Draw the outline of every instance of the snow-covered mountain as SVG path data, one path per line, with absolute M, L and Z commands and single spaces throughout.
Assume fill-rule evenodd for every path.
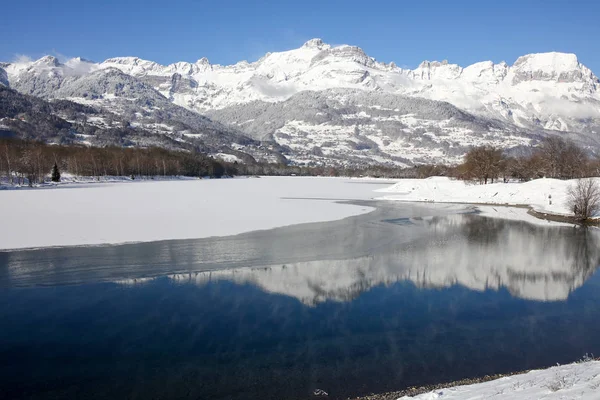
M 334 88 L 352 88 L 422 97 L 434 100 L 446 101 L 467 111 L 484 113 L 503 118 L 522 126 L 530 126 L 565 131 L 570 129 L 569 120 L 587 118 L 600 118 L 600 81 L 590 70 L 579 62 L 574 54 L 550 53 L 532 54 L 521 57 L 510 67 L 505 63 L 480 62 L 464 68 L 447 62 L 424 62 L 415 70 L 403 69 L 393 64 L 381 63 L 366 55 L 362 49 L 352 46 L 332 47 L 314 38 L 298 49 L 266 55 L 255 63 L 241 62 L 230 66 L 212 65 L 204 58 L 195 63 L 178 63 L 167 66 L 135 58 L 113 58 L 99 64 L 100 68 L 115 67 L 131 75 L 148 79 L 158 90 L 177 104 L 203 112 L 258 100 L 273 102 L 287 99 L 292 95 L 305 90 L 315 91 Z
M 4 102 L 0 102 L 0 120 L 17 136 L 64 143 L 79 142 L 91 145 L 161 146 L 171 149 L 194 149 L 228 160 L 252 161 L 257 159 L 265 161 L 279 161 L 283 158 L 280 153 L 264 147 L 257 141 L 250 139 L 237 129 L 226 126 L 173 103 L 145 82 L 114 68 L 96 68 L 94 64 L 82 59 L 73 59 L 61 65 L 55 57 L 48 56 L 26 65 L 4 65 L 10 74 L 18 70 L 19 79 L 9 81 L 8 86 L 30 96 L 29 100 L 18 97 L 16 92 L 0 86 L 0 91 Z M 44 109 L 44 119 L 60 118 L 64 126 L 38 126 L 41 117 L 37 111 L 40 107 Z M 75 112 L 72 106 L 66 107 L 67 112 L 56 106 L 75 102 L 87 106 Z M 11 111 L 17 103 L 22 117 L 17 119 Z M 37 114 L 33 124 L 23 124 L 21 119 L 32 119 L 31 113 Z M 63 104 L 52 101 L 58 99 L 72 100 Z
M 406 164 L 437 161 L 457 161 L 471 144 L 492 144 L 515 147 L 532 145 L 541 136 L 563 132 L 585 144 L 597 146 L 597 136 L 600 131 L 600 80 L 572 54 L 556 53 L 529 54 L 518 58 L 513 65 L 486 61 L 463 67 L 446 62 L 423 62 L 415 69 L 403 69 L 392 63 L 380 63 L 356 46 L 331 46 L 318 39 L 312 39 L 297 49 L 267 54 L 256 62 L 242 62 L 226 66 L 210 63 L 205 57 L 194 63 L 180 62 L 166 66 L 134 57 L 117 57 L 97 64 L 78 57 L 62 63 L 50 55 L 35 61 L 0 64 L 11 87 L 25 93 L 46 98 L 67 98 L 77 101 L 110 103 L 115 95 L 106 87 L 82 89 L 88 75 L 95 76 L 101 70 L 117 70 L 136 79 L 172 103 L 234 127 L 256 138 L 272 140 L 287 148 L 289 159 L 299 162 L 324 162 L 329 159 Z M 415 113 L 408 104 L 415 102 Z M 0 83 L 4 75 L 0 69 Z M 389 104 L 403 104 L 399 108 Z

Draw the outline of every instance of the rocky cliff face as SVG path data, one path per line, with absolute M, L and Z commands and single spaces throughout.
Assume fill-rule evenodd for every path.
M 8 76 L 6 72 L 3 68 L 0 68 L 0 84 L 6 86 L 10 85 L 9 84 L 8 80 Z

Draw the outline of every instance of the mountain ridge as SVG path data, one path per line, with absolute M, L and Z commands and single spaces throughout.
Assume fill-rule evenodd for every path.
M 0 81 L 21 92 L 45 98 L 64 98 L 90 105 L 90 99 L 82 97 L 81 87 L 87 79 L 103 70 L 116 70 L 135 79 L 141 91 L 129 91 L 130 98 L 145 96 L 147 86 L 173 104 L 193 112 L 201 119 L 203 115 L 240 132 L 287 148 L 284 152 L 291 162 L 324 164 L 345 142 L 350 147 L 337 162 L 346 157 L 362 162 L 404 165 L 435 162 L 457 162 L 470 145 L 502 145 L 506 135 L 519 140 L 507 140 L 505 148 L 535 146 L 538 138 L 555 134 L 564 135 L 594 149 L 598 147 L 597 135 L 600 129 L 600 79 L 572 53 L 534 53 L 521 56 L 512 64 L 483 61 L 464 67 L 444 61 L 424 61 L 415 69 L 400 68 L 394 63 L 379 62 L 359 47 L 348 45 L 331 46 L 320 39 L 311 39 L 298 49 L 269 53 L 254 62 L 243 61 L 230 65 L 211 64 L 205 57 L 193 63 L 181 62 L 165 65 L 135 57 L 113 57 L 97 64 L 77 57 L 61 63 L 55 57 L 46 56 L 34 61 L 0 64 Z M 118 113 L 124 100 L 114 98 L 115 88 L 103 86 L 94 91 L 96 104 Z M 459 123 L 459 133 L 455 123 L 464 119 L 454 112 L 441 119 L 434 115 L 436 110 L 447 110 L 442 103 L 448 103 L 478 122 L 466 128 Z M 261 115 L 261 111 L 268 114 L 278 110 L 273 120 L 256 125 L 254 116 L 242 119 L 243 115 Z M 344 118 L 354 121 L 355 132 L 371 132 L 358 138 L 346 129 L 347 122 L 337 123 Z M 406 99 L 413 99 L 426 117 L 411 115 Z M 301 121 L 293 108 L 296 104 L 313 109 L 313 114 L 304 113 Z M 403 105 L 387 110 L 387 115 L 372 115 L 375 108 L 379 107 L 378 114 L 389 102 Z M 290 126 L 304 139 L 293 143 L 283 137 L 290 134 Z M 325 146 L 324 157 L 319 155 L 323 143 L 330 144 L 340 140 L 341 146 Z M 369 100 L 369 106 L 359 104 L 360 92 Z M 417 147 L 424 147 L 427 154 L 415 156 Z M 435 112 L 424 111 L 422 100 L 432 101 L 426 105 Z M 159 106 L 170 108 L 161 98 Z M 322 114 L 332 116 L 324 122 Z M 347 112 L 350 107 L 356 111 L 351 115 Z M 393 142 L 393 146 L 382 145 Z
M 376 87 L 391 93 L 409 95 L 420 94 L 423 98 L 429 87 L 415 86 L 417 81 L 460 81 L 478 85 L 485 84 L 498 84 L 508 79 L 512 86 L 529 81 L 564 83 L 581 83 L 585 92 L 590 95 L 597 95 L 600 80 L 591 70 L 579 62 L 576 54 L 555 52 L 526 54 L 520 57 L 510 66 L 505 62 L 482 61 L 464 67 L 446 61 L 424 61 L 415 69 L 400 68 L 393 62 L 387 64 L 370 57 L 359 47 L 347 45 L 331 46 L 318 39 L 311 39 L 298 49 L 268 53 L 255 62 L 242 61 L 229 65 L 212 64 L 205 56 L 194 63 L 183 61 L 165 65 L 135 57 L 114 57 L 97 64 L 81 58 L 74 58 L 61 63 L 54 56 L 45 56 L 32 62 L 2 63 L 9 77 L 18 80 L 18 75 L 36 68 L 55 68 L 67 76 L 92 72 L 98 69 L 115 68 L 135 77 L 166 76 L 177 74 L 195 79 L 200 85 L 218 84 L 217 80 L 225 80 L 219 84 L 225 87 L 228 83 L 225 78 L 209 75 L 237 73 L 241 76 L 234 83 L 247 83 L 258 77 L 280 84 L 306 74 L 312 69 L 330 65 L 334 63 L 347 62 L 391 74 L 399 82 L 387 82 L 383 79 L 378 79 Z M 354 88 L 362 83 L 363 89 L 370 89 L 370 80 L 376 80 L 371 72 L 365 70 L 356 81 L 341 80 L 334 85 L 325 88 L 340 87 Z M 279 100 L 283 97 L 263 93 L 261 100 Z M 432 100 L 444 100 L 456 105 L 451 99 L 444 99 L 441 94 L 434 94 Z M 345 65 L 346 73 L 356 72 L 349 65 Z M 231 105 L 226 103 L 211 106 L 211 109 Z M 255 100 L 249 96 L 241 102 Z M 298 87 L 292 93 L 300 92 L 303 87 Z M 231 99 L 233 103 L 239 104 L 239 99 Z M 594 99 L 600 101 L 599 95 Z M 311 90 L 324 88 L 316 87 Z

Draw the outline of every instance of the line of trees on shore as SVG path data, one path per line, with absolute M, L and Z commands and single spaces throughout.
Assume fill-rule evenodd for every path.
M 516 179 L 522 181 L 528 181 L 532 179 L 541 178 L 571 179 L 596 176 L 600 173 L 600 161 L 596 158 L 591 158 L 585 150 L 573 143 L 558 137 L 548 137 L 542 141 L 539 147 L 535 148 L 531 155 L 522 157 L 506 157 L 502 149 L 488 146 L 476 147 L 470 150 L 465 156 L 464 162 L 448 171 L 448 175 L 461 179 L 478 181 L 483 184 L 492 183 L 501 179 L 506 182 L 510 179 Z
M 310 167 L 263 163 L 247 163 L 227 162 L 212 158 L 204 153 L 168 150 L 157 147 L 144 148 L 100 147 L 90 147 L 79 145 L 50 145 L 42 142 L 10 138 L 6 139 L 0 138 L 0 178 L 11 184 L 22 185 L 34 185 L 57 179 L 62 174 L 68 173 L 78 177 L 91 177 L 99 180 L 104 177 L 115 176 L 129 177 L 133 179 L 167 176 L 207 177 L 218 178 L 237 175 L 266 175 L 279 176 L 286 175 L 309 176 L 342 176 L 355 177 L 359 176 L 396 177 L 405 177 L 406 171 L 387 166 L 370 166 L 363 168 L 340 168 L 320 166 Z M 410 175 L 415 172 L 411 168 Z
M 33 185 L 47 181 L 55 166 L 62 174 L 66 172 L 74 175 L 98 178 L 109 176 L 125 176 L 133 178 L 157 176 L 204 176 L 219 177 L 237 173 L 235 164 L 212 159 L 204 154 L 166 150 L 161 148 L 145 148 L 97 147 L 50 145 L 40 142 L 15 139 L 0 139 L 0 176 L 5 176 L 9 183 L 22 185 L 26 184 Z
M 359 168 L 347 168 L 319 166 L 308 167 L 280 164 L 226 162 L 198 152 L 176 151 L 155 147 L 146 148 L 92 147 L 77 145 L 49 145 L 41 142 L 16 139 L 0 139 L 0 177 L 4 177 L 9 183 L 22 185 L 26 184 L 33 185 L 50 180 L 55 164 L 58 171 L 82 177 L 102 178 L 108 176 L 123 176 L 135 179 L 162 176 L 220 177 L 239 175 L 260 175 L 337 176 L 354 177 L 365 176 L 389 178 L 425 178 L 431 176 L 446 176 L 479 182 L 483 184 L 514 179 L 525 181 L 543 177 L 569 179 L 600 175 L 600 160 L 590 157 L 586 151 L 572 143 L 557 137 L 551 137 L 544 140 L 530 155 L 521 157 L 507 157 L 500 148 L 485 146 L 472 148 L 465 156 L 463 163 L 455 166 L 439 165 L 422 165 L 404 169 L 391 166 L 372 165 Z
M 497 180 L 501 179 L 506 182 L 511 179 L 526 181 L 542 177 L 560 179 L 578 179 L 569 188 L 567 192 L 567 205 L 576 220 L 585 223 L 594 223 L 593 219 L 600 210 L 600 186 L 597 180 L 591 177 L 600 175 L 600 160 L 589 156 L 587 152 L 573 143 L 557 137 L 548 137 L 528 157 L 505 157 L 502 149 L 491 147 L 477 147 L 470 150 L 465 156 L 464 162 L 453 170 L 456 177 L 461 179 L 477 181 L 481 184 L 493 183 Z

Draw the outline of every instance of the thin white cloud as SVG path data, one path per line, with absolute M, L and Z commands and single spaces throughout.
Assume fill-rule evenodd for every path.
M 26 63 L 33 61 L 32 57 L 29 56 L 24 54 L 15 54 L 12 60 L 11 59 L 11 63 L 19 64 Z
M 66 55 L 60 52 L 55 49 L 51 49 L 53 50 L 49 54 L 57 58 L 60 63 L 64 63 L 73 57 L 66 56 Z

